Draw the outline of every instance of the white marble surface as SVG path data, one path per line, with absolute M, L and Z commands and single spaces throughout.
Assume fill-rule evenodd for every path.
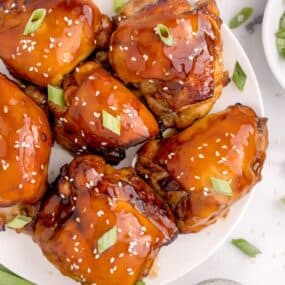
M 233 233 L 232 238 L 242 237 L 247 239 L 257 246 L 262 250 L 262 254 L 255 259 L 251 259 L 245 256 L 230 244 L 230 239 L 206 262 L 183 278 L 178 280 L 170 285 L 194 285 L 199 282 L 211 278 L 226 278 L 238 281 L 244 285 L 285 285 L 285 206 L 281 204 L 280 199 L 285 197 L 285 90 L 282 89 L 274 78 L 266 61 L 262 45 L 262 38 L 261 27 L 259 24 L 253 34 L 248 33 L 244 26 L 234 31 L 248 55 L 256 72 L 261 88 L 266 115 L 269 119 L 270 143 L 267 160 L 263 174 L 263 180 L 257 187 L 257 191 L 251 204 L 241 222 Z M 220 0 L 219 2 L 224 21 L 227 24 L 230 18 L 241 8 L 245 6 L 253 6 L 255 11 L 255 16 L 262 14 L 268 1 L 264 0 Z M 278 16 L 282 11 L 277 11 Z

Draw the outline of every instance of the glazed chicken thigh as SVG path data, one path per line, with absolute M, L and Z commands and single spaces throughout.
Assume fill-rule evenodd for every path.
M 140 143 L 157 135 L 159 130 L 157 122 L 145 106 L 120 82 L 114 78 L 107 72 L 94 62 L 87 62 L 77 68 L 73 75 L 68 78 L 64 81 L 64 95 L 66 103 L 64 107 L 49 102 L 55 115 L 55 132 L 57 141 L 62 145 L 71 151 L 80 153 L 85 152 L 99 153 L 105 157 L 109 162 L 116 163 L 120 161 L 125 155 L 124 148 Z
M 117 170 L 106 164 L 102 158 L 95 156 L 90 155 L 77 157 L 70 164 L 63 167 L 60 175 L 52 187 L 51 191 L 43 201 L 34 230 L 34 239 L 39 244 L 47 258 L 65 275 L 74 279 L 82 284 L 113 285 L 123 284 L 128 285 L 133 285 L 149 271 L 156 256 L 161 246 L 167 244 L 176 237 L 177 230 L 171 212 L 167 207 L 145 182 L 136 175 L 133 169 L 125 169 Z
M 265 158 L 265 154 L 268 140 L 267 135 L 266 119 L 258 118 L 254 111 L 248 107 L 240 105 L 235 105 L 217 114 L 209 115 L 181 133 L 163 141 L 153 141 L 143 147 L 139 153 L 139 158 L 136 168 L 139 174 L 145 177 L 152 187 L 165 198 L 174 212 L 179 230 L 183 233 L 196 232 L 213 223 L 220 217 L 225 215 L 233 203 L 248 193 L 261 178 L 261 172 Z
M 33 204 L 39 201 L 42 197 L 46 189 L 47 183 L 47 173 L 49 158 L 51 147 L 51 135 L 49 125 L 44 112 L 13 83 L 0 74 L 0 175 L 0 211 L 1 221 L 5 223 L 5 216 L 9 219 L 11 214 L 12 215 L 21 213 L 23 204 Z
M 55 85 L 59 85 L 65 74 L 69 73 L 97 47 L 105 47 L 108 43 L 111 24 L 109 19 L 100 12 L 92 0 L 39 0 L 35 1 L 29 0 L 19 0 L 15 1 L 3 0 L 0 3 L 0 36 L 1 40 L 0 51 L 0 56 L 15 76 L 33 83 L 40 86 Z M 31 26 L 42 18 L 42 22 L 36 30 L 30 33 L 27 30 L 27 25 Z
M 156 0 L 138 1 L 134 0 L 128 2 L 121 12 L 118 25 L 111 38 L 110 61 L 113 68 L 119 77 L 126 83 L 132 83 L 143 94 L 148 105 L 157 117 L 161 120 L 165 127 L 171 127 L 184 128 L 190 125 L 196 120 L 206 115 L 220 96 L 224 85 L 228 82 L 228 74 L 224 71 L 222 42 L 220 29 L 222 23 L 214 0 L 202 1 L 191 7 L 188 1 L 184 0 L 175 1 L 171 0 L 160 1 Z

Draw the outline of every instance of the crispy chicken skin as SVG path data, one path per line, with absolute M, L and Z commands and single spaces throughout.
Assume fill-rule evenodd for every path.
M 221 21 L 217 7 L 214 0 L 202 1 L 191 7 L 187 0 L 149 0 L 141 1 L 134 0 L 129 2 L 122 11 L 119 23 L 111 39 L 110 62 L 118 76 L 126 83 L 131 83 L 138 88 L 145 98 L 150 108 L 163 123 L 165 127 L 173 127 L 184 128 L 190 125 L 196 120 L 206 115 L 220 96 L 223 87 L 228 81 L 228 75 L 224 70 L 222 54 L 223 50 L 220 30 Z M 170 47 L 164 43 L 154 30 L 158 24 L 163 24 L 168 27 L 173 39 L 173 43 Z
M 176 237 L 177 229 L 171 212 L 146 183 L 136 175 L 133 169 L 125 169 L 117 170 L 106 164 L 102 158 L 92 155 L 76 157 L 70 164 L 63 167 L 60 175 L 52 187 L 51 191 L 43 202 L 34 229 L 34 239 L 40 246 L 47 258 L 64 274 L 84 284 L 113 285 L 123 284 L 128 285 L 133 285 L 149 271 L 156 256 L 161 246 L 171 241 Z M 104 252 L 99 253 L 99 245 L 101 237 L 113 227 L 117 233 L 117 238 L 112 246 L 108 247 Z
M 64 75 L 69 73 L 97 47 L 104 47 L 108 44 L 111 25 L 110 20 L 99 11 L 93 1 L 89 0 L 25 0 L 19 0 L 15 1 L 5 0 L 0 1 L 0 36 L 1 40 L 0 51 L 0 56 L 7 65 L 11 72 L 18 77 L 40 86 L 55 85 L 59 85 Z M 46 9 L 47 13 L 42 24 L 34 34 L 23 36 L 26 24 L 34 11 L 40 8 Z
M 4 76 L 0 74 L 0 176 L 0 215 L 8 212 L 2 208 L 18 205 L 25 203 L 30 204 L 36 203 L 43 195 L 46 189 L 47 171 L 51 146 L 51 135 L 49 125 L 44 112 L 13 83 Z
M 139 153 L 139 158 L 136 168 L 139 174 L 143 175 L 154 189 L 164 197 L 174 211 L 179 229 L 182 233 L 197 232 L 210 224 L 216 222 L 218 218 L 225 215 L 233 203 L 248 193 L 251 189 L 261 178 L 261 174 L 268 142 L 266 119 L 258 118 L 251 108 L 241 105 L 235 105 L 217 114 L 209 115 L 181 133 L 161 142 L 153 141 L 143 147 Z M 227 196 L 215 191 L 211 182 L 212 178 L 230 181 L 233 196 Z
M 62 108 L 52 103 L 51 107 L 55 115 L 55 132 L 57 141 L 62 145 L 68 149 L 75 152 L 86 152 L 99 153 L 105 157 L 109 162 L 118 163 L 124 156 L 124 148 L 140 143 L 158 134 L 159 130 L 157 122 L 152 115 L 136 96 L 131 93 L 122 83 L 118 81 L 94 62 L 87 62 L 77 68 L 73 75 L 65 80 L 64 84 L 66 107 Z M 121 127 L 119 134 L 114 132 L 103 125 L 103 111 L 120 120 Z

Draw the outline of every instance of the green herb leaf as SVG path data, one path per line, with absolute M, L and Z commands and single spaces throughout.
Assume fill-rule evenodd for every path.
M 168 46 L 173 46 L 173 38 L 171 32 L 168 27 L 162 24 L 158 24 L 154 29 L 155 32 L 160 38 L 163 43 Z
M 122 134 L 121 133 L 121 124 L 120 120 L 116 117 L 115 117 L 109 113 L 103 110 L 102 113 L 103 126 L 107 129 L 108 129 L 118 135 Z
M 117 240 L 117 228 L 115 225 L 114 227 L 105 233 L 98 241 L 98 250 L 99 254 L 100 254 L 107 250 L 115 244 Z
M 236 61 L 235 68 L 233 76 L 233 81 L 237 87 L 240 91 L 243 91 L 246 83 L 247 77 L 246 73 L 244 71 L 238 61 L 237 63 Z
M 127 1 L 128 0 L 114 0 L 113 5 L 114 11 L 117 13 L 119 13 L 124 6 L 126 5 Z
M 8 225 L 6 226 L 12 229 L 21 229 L 23 228 L 32 221 L 32 218 L 25 216 L 18 215 L 5 225 Z
M 261 254 L 261 251 L 256 247 L 244 239 L 233 239 L 232 242 L 232 244 L 242 251 L 242 252 L 250 257 L 255 257 L 259 254 Z
M 228 181 L 219 179 L 212 177 L 211 180 L 214 190 L 218 193 L 228 196 L 232 196 L 232 191 L 230 183 Z
M 59 105 L 63 107 L 65 106 L 64 92 L 61 88 L 50 85 L 48 85 L 48 101 L 50 101 L 57 105 Z
M 4 270 L 0 269 L 0 284 L 14 285 L 36 285 L 35 283 L 31 282 L 20 277 L 12 272 L 8 269 L 4 267 L 6 269 Z M 2 266 L 1 267 L 2 269 Z
M 279 30 L 285 30 L 285 12 L 284 12 L 280 19 L 279 26 Z
M 241 9 L 238 14 L 235 15 L 230 22 L 230 28 L 233 29 L 237 28 L 243 24 L 252 16 L 253 12 L 253 8 L 249 7 L 244 7 L 246 8 Z
M 146 285 L 144 281 L 140 280 L 141 281 L 137 281 L 136 285 Z
M 285 39 L 285 30 L 281 30 L 276 33 L 276 37 L 281 39 Z
M 39 29 L 43 22 L 46 16 L 46 9 L 38 9 L 34 10 L 27 23 L 24 30 L 23 35 L 26 36 L 31 34 L 35 32 Z

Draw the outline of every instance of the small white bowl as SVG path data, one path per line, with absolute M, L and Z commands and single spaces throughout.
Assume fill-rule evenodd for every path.
M 264 15 L 263 24 L 263 44 L 267 60 L 272 72 L 283 88 L 285 89 L 285 58 L 280 57 L 277 50 L 276 45 L 276 39 L 275 34 L 279 29 L 279 22 L 282 15 L 285 11 L 285 4 L 284 0 L 269 0 L 266 7 Z

